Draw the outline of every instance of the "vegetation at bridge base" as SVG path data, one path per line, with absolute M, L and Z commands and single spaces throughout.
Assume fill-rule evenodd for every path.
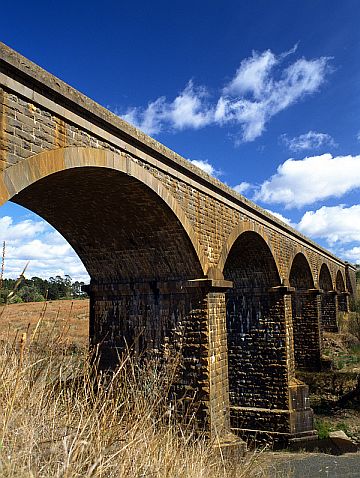
M 330 432 L 337 431 L 344 431 L 350 438 L 352 434 L 347 424 L 343 422 L 339 422 L 334 424 L 324 419 L 317 418 L 316 420 L 315 418 L 315 427 L 317 431 L 319 440 L 324 439 L 325 439 L 329 437 Z
M 264 477 L 269 476 L 265 466 L 258 464 L 262 457 L 254 459 L 254 455 L 229 462 L 223 459 L 202 433 L 194 433 L 193 427 L 177 420 L 173 409 L 169 407 L 166 397 L 177 360 L 170 360 L 166 367 L 154 362 L 147 367 L 140 366 L 137 360 L 128 356 L 124 357 L 114 375 L 98 374 L 86 348 L 75 348 L 69 343 L 62 320 L 50 328 L 43 328 L 43 320 L 13 341 L 4 334 L 0 339 L 0 401 L 2 409 L 0 416 L 0 476 L 17 478 L 28 477 L 84 477 L 219 478 Z
M 69 275 L 65 275 L 65 277 L 58 276 L 47 279 L 43 279 L 38 277 L 33 277 L 29 279 L 24 279 L 19 282 L 16 292 L 9 297 L 12 291 L 14 291 L 17 280 L 13 279 L 2 279 L 2 287 L 0 290 L 0 304 L 7 303 L 34 302 L 38 302 L 46 300 L 71 299 L 78 299 L 87 298 L 87 293 L 82 291 L 82 286 L 85 285 L 84 282 L 77 281 L 73 281 Z

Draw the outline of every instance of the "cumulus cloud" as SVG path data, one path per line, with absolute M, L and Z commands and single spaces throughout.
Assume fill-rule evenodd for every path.
M 359 246 L 355 246 L 351 248 L 350 249 L 341 251 L 341 254 L 344 259 L 347 260 L 352 263 L 360 264 L 360 248 Z
M 221 173 L 221 171 L 220 170 L 216 170 L 214 166 L 210 164 L 207 160 L 190 160 L 190 162 L 196 166 L 201 169 L 208 174 L 215 177 L 219 176 Z
M 271 211 L 273 210 L 265 209 L 268 212 L 274 216 L 278 219 L 283 222 L 289 226 L 293 227 L 297 227 L 297 225 L 293 223 L 290 219 L 277 212 Z
M 203 87 L 195 87 L 192 81 L 190 80 L 184 90 L 170 103 L 167 102 L 165 97 L 161 97 L 154 101 L 149 103 L 146 109 L 136 108 L 130 108 L 122 117 L 127 121 L 135 125 L 148 134 L 157 134 L 165 128 L 180 130 L 187 128 L 192 128 L 197 129 L 206 126 L 212 122 L 213 113 L 211 107 L 206 106 L 207 90 Z
M 289 159 L 279 166 L 276 173 L 262 184 L 256 192 L 254 198 L 270 204 L 278 203 L 284 205 L 286 209 L 303 206 L 332 197 L 339 197 L 352 190 L 360 187 L 360 155 L 352 156 L 351 155 L 334 157 L 330 154 L 325 154 L 318 156 L 306 157 L 305 159 L 299 160 Z
M 244 194 L 251 189 L 252 189 L 253 186 L 250 183 L 246 182 L 242 182 L 237 185 L 233 186 L 232 189 L 233 189 L 240 194 Z
M 43 221 L 37 221 L 28 219 L 20 222 L 16 224 L 13 223 L 13 219 L 9 216 L 0 217 L 0 237 L 4 240 L 14 242 L 21 239 L 28 239 L 33 237 L 40 233 L 44 232 L 46 228 L 46 223 Z
M 296 228 L 305 234 L 315 238 L 324 238 L 331 246 L 337 243 L 349 243 L 355 241 L 360 241 L 360 205 L 355 205 L 348 207 L 342 204 L 337 206 L 324 206 L 315 211 L 306 211 Z
M 164 130 L 181 130 L 187 128 L 197 129 L 210 125 L 236 125 L 240 127 L 241 131 L 238 136 L 238 142 L 252 141 L 262 134 L 268 121 L 275 115 L 300 100 L 306 95 L 316 92 L 323 83 L 329 68 L 329 58 L 325 57 L 309 60 L 302 58 L 286 66 L 281 67 L 288 56 L 295 53 L 296 47 L 289 51 L 278 55 L 268 50 L 261 53 L 253 52 L 251 57 L 242 60 L 234 76 L 223 88 L 221 94 L 210 103 L 209 94 L 205 87 L 195 87 L 191 80 L 184 89 L 173 101 L 168 101 L 165 97 L 161 97 L 149 103 L 146 108 L 133 107 L 129 109 L 122 115 L 124 119 L 134 124 L 149 134 L 157 134 Z
M 286 134 L 281 135 L 280 139 L 289 149 L 291 151 L 296 152 L 304 150 L 314 150 L 319 149 L 325 146 L 331 146 L 335 148 L 336 144 L 331 136 L 327 134 L 313 131 L 310 131 L 306 133 L 292 138 L 288 138 Z
M 48 224 L 44 220 L 28 219 L 16 222 L 9 216 L 0 217 L 0 240 L 6 242 L 5 266 L 5 276 L 15 278 L 19 276 L 27 262 L 30 261 L 26 274 L 27 277 L 38 276 L 44 278 L 57 275 L 63 276 L 68 273 L 74 280 L 79 280 L 88 281 L 89 277 L 82 263 L 74 251 L 64 238 Z
M 317 210 L 305 212 L 299 223 L 295 225 L 296 229 L 315 240 L 325 241 L 327 247 L 335 254 L 343 259 L 353 263 L 360 263 L 360 204 L 356 204 L 348 207 L 342 204 L 335 206 L 323 206 Z

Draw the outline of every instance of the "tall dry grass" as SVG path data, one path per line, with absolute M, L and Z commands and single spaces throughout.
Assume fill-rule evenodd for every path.
M 125 357 L 114 374 L 110 376 L 98 374 L 86 350 L 81 351 L 69 344 L 65 334 L 55 326 L 44 328 L 42 316 L 37 328 L 11 341 L 5 336 L 0 341 L 0 477 L 95 477 L 204 478 L 265 476 L 261 466 L 252 459 L 239 459 L 232 463 L 224 461 L 209 441 L 199 434 L 195 435 L 190 427 L 177 421 L 166 400 L 167 392 L 175 365 L 165 367 L 155 363 L 140 366 L 134 358 Z

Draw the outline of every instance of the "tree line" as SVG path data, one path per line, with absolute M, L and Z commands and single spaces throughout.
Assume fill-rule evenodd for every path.
M 69 274 L 64 277 L 58 276 L 47 279 L 43 279 L 38 277 L 33 277 L 29 279 L 23 277 L 20 279 L 3 279 L 0 291 L 0 303 L 38 302 L 47 300 L 70 299 L 82 299 L 87 297 L 87 293 L 81 290 L 85 283 L 81 281 L 73 281 Z

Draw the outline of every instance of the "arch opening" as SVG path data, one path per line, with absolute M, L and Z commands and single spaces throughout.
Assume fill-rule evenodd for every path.
M 290 270 L 289 283 L 295 290 L 291 298 L 293 326 L 295 367 L 299 369 L 314 370 L 319 370 L 321 367 L 321 340 L 320 317 L 320 306 L 319 291 L 314 288 L 314 283 L 310 267 L 306 258 L 302 253 L 298 253 L 294 259 Z
M 345 283 L 343 277 L 343 276 L 340 270 L 337 271 L 336 280 L 337 304 L 338 306 L 337 308 L 339 312 L 348 312 L 349 308 L 348 307 L 348 296 L 346 293 Z
M 233 288 L 227 292 L 227 324 L 229 367 L 229 379 L 232 427 L 237 428 L 270 429 L 275 426 L 276 417 L 271 424 L 266 419 L 260 426 L 254 409 L 287 409 L 289 401 L 288 396 L 288 351 L 286 342 L 285 307 L 284 295 L 277 288 L 281 283 L 275 261 L 268 246 L 261 236 L 254 232 L 244 232 L 235 241 L 225 262 L 224 273 L 225 279 L 233 281 Z M 281 425 L 277 424 L 277 431 L 281 430 Z
M 170 209 L 155 193 L 137 179 L 115 170 L 96 167 L 82 167 L 69 169 L 49 175 L 27 187 L 14 196 L 11 200 L 37 213 L 55 227 L 68 241 L 80 257 L 92 280 L 98 283 L 106 283 L 110 281 L 126 281 L 173 280 L 201 277 L 202 271 L 191 243 L 182 226 Z
M 55 227 L 71 245 L 83 263 L 91 278 L 89 289 L 90 301 L 90 338 L 92 343 L 99 346 L 100 368 L 114 368 L 122 352 L 132 350 L 143 359 L 168 357 L 173 349 L 180 363 L 172 390 L 173 398 L 183 398 L 176 408 L 195 406 L 197 416 L 206 427 L 227 428 L 227 372 L 222 365 L 226 358 L 222 345 L 219 363 L 208 362 L 214 346 L 208 337 L 209 323 L 212 319 L 212 333 L 225 338 L 220 332 L 219 317 L 225 319 L 224 306 L 218 304 L 220 295 L 224 304 L 224 293 L 213 289 L 211 281 L 205 281 L 206 259 L 192 226 L 181 207 L 162 182 L 130 156 L 98 149 L 82 148 L 65 148 L 45 152 L 18 163 L 4 172 L 0 184 L 3 201 L 9 199 L 34 211 Z M 214 389 L 213 374 L 217 380 L 216 385 L 223 384 L 222 396 L 211 402 L 209 389 Z M 218 308 L 211 307 L 216 299 Z
M 326 332 L 337 332 L 338 330 L 337 303 L 336 292 L 333 290 L 333 286 L 331 277 L 330 272 L 326 264 L 322 264 L 320 271 L 319 278 L 319 287 L 322 291 L 321 296 L 321 322 L 322 330 Z

